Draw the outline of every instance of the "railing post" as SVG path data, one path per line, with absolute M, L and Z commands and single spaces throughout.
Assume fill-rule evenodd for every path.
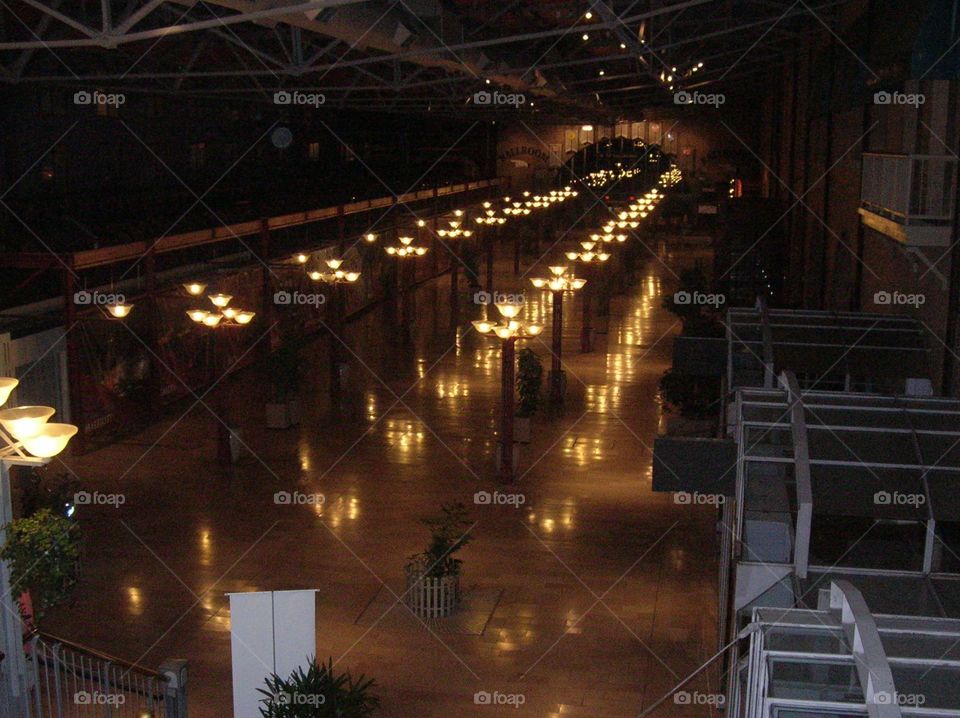
M 186 659 L 168 659 L 160 665 L 159 671 L 168 679 L 164 690 L 165 696 L 164 702 L 165 708 L 164 718 L 187 718 L 187 697 L 188 665 Z

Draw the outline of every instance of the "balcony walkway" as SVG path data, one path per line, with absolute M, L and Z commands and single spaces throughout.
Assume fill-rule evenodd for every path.
M 340 659 L 340 667 L 376 678 L 384 717 L 488 716 L 625 718 L 654 702 L 716 650 L 716 535 L 713 509 L 674 504 L 670 496 L 651 493 L 651 449 L 659 420 L 657 380 L 670 363 L 670 345 L 680 325 L 661 305 L 663 294 L 674 291 L 675 276 L 655 259 L 639 270 L 639 283 L 613 302 L 608 334 L 599 334 L 593 354 L 579 354 L 580 303 L 567 301 L 564 331 L 568 378 L 567 404 L 562 416 L 535 418 L 533 443 L 523 450 L 518 488 L 525 496 L 525 506 L 473 506 L 474 491 L 496 489 L 493 454 L 499 397 L 499 347 L 471 329 L 455 343 L 447 331 L 448 277 L 418 288 L 415 337 L 405 350 L 386 311 L 374 311 L 346 329 L 352 353 L 342 412 L 332 416 L 326 395 L 326 339 L 313 343 L 300 428 L 273 432 L 262 429 L 266 389 L 253 373 L 230 378 L 220 387 L 253 453 L 227 472 L 216 467 L 213 420 L 203 407 L 165 419 L 132 439 L 66 461 L 88 491 L 124 493 L 124 506 L 79 507 L 86 542 L 82 581 L 75 607 L 50 614 L 45 630 L 152 667 L 168 656 L 190 660 L 190 718 L 221 718 L 231 711 L 228 592 L 301 588 L 318 588 L 317 638 L 319 657 Z M 473 595 L 477 611 L 470 621 L 424 627 L 401 606 L 391 607 L 386 588 L 401 594 L 404 560 L 426 544 L 427 530 L 417 521 L 453 499 L 466 502 L 475 520 L 474 541 L 464 552 L 464 585 Z M 505 260 L 498 275 L 509 279 L 499 291 L 524 290 L 530 302 L 524 318 L 549 317 L 549 298 L 514 278 Z M 520 709 L 474 705 L 475 691 L 524 694 Z M 275 505 L 275 491 L 323 492 L 323 507 Z M 708 716 L 713 708 L 669 702 L 655 716 Z M 705 693 L 721 690 L 715 671 L 687 688 Z M 549 368 L 549 321 L 547 333 L 534 347 Z M 693 256 L 676 251 L 668 260 L 675 271 Z M 461 332 L 482 309 L 466 303 Z

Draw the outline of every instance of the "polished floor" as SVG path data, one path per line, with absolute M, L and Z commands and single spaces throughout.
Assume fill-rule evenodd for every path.
M 417 718 L 505 714 L 525 718 L 637 716 L 716 651 L 716 527 L 711 508 L 684 506 L 651 491 L 651 449 L 661 415 L 655 392 L 680 325 L 660 304 L 691 255 L 662 253 L 641 266 L 636 283 L 613 301 L 610 318 L 593 320 L 598 331 L 594 353 L 579 353 L 580 301 L 565 306 L 564 349 L 569 391 L 563 412 L 535 418 L 532 443 L 523 448 L 517 490 L 525 496 L 523 507 L 473 505 L 474 492 L 497 488 L 493 451 L 499 398 L 498 343 L 471 330 L 468 320 L 482 314 L 465 285 L 459 338 L 448 331 L 448 276 L 418 288 L 413 336 L 405 342 L 390 311 L 373 311 L 345 330 L 351 356 L 341 406 L 332 409 L 327 398 L 326 339 L 311 345 L 302 425 L 282 432 L 263 429 L 264 384 L 252 373 L 228 378 L 219 387 L 250 451 L 233 470 L 217 467 L 212 418 L 204 406 L 188 407 L 137 436 L 66 462 L 88 490 L 124 493 L 125 505 L 82 507 L 79 513 L 86 539 L 82 581 L 75 606 L 49 616 L 47 631 L 154 668 L 166 657 L 186 657 L 190 667 L 190 713 L 193 718 L 229 716 L 231 701 L 228 592 L 296 588 L 317 588 L 317 645 L 320 658 L 333 657 L 340 667 L 376 678 L 384 717 Z M 428 532 L 417 520 L 450 500 L 466 501 L 475 520 L 474 540 L 463 552 L 465 586 L 475 598 L 476 622 L 423 624 L 391 599 L 402 592 L 405 559 L 425 546 Z M 525 290 L 528 319 L 549 319 L 550 296 L 531 290 L 498 261 L 498 291 Z M 280 490 L 324 493 L 323 506 L 277 505 L 273 495 Z M 474 704 L 476 691 L 523 695 L 523 706 L 501 708 Z M 671 697 L 653 716 L 708 716 L 712 708 L 679 704 Z M 700 676 L 685 689 L 716 694 L 720 675 L 715 669 Z M 549 367 L 549 333 L 530 344 Z

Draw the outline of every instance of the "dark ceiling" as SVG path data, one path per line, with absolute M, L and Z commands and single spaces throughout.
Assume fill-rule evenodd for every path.
M 323 94 L 325 106 L 397 112 L 474 113 L 480 117 L 505 112 L 521 112 L 575 120 L 636 119 L 643 107 L 672 104 L 675 91 L 741 86 L 757 73 L 773 69 L 809 35 L 830 27 L 849 0 L 772 1 L 696 0 L 536 0 L 399 0 L 395 2 L 344 0 L 8 0 L 0 9 L 0 78 L 13 84 L 64 83 L 68 86 L 152 93 L 237 97 L 273 102 L 273 93 L 281 89 Z

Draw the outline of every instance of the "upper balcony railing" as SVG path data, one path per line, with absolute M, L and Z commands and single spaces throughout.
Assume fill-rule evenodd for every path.
M 864 153 L 862 165 L 861 204 L 860 213 L 865 224 L 908 245 L 938 245 L 948 242 L 953 216 L 957 161 L 953 156 L 937 155 L 915 155 Z
M 861 205 L 866 209 L 904 224 L 951 221 L 953 213 L 954 187 L 956 167 L 956 159 L 951 156 L 931 155 L 905 155 L 864 153 L 862 174 Z

